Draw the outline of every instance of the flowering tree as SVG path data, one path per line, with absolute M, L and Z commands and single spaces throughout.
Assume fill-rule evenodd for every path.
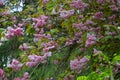
M 120 48 L 119 44 L 120 36 L 120 21 L 119 23 L 120 17 L 120 0 L 18 0 L 13 1 L 9 0 L 4 1 L 2 0 L 0 2 L 0 36 L 1 40 L 0 53 L 0 57 L 1 61 L 0 66 L 1 67 L 0 72 L 0 79 L 9 80 L 77 80 L 111 80 L 115 80 L 120 78 L 119 72 L 120 66 Z

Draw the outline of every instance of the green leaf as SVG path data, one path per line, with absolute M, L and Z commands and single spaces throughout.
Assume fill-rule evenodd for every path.
M 2 28 L 0 28 L 0 29 L 0 38 L 3 37 L 4 33 L 2 32 L 6 30 Z
M 105 40 L 106 41 L 113 38 L 112 36 L 107 36 L 104 38 Z
M 35 32 L 35 29 L 31 27 L 30 27 L 26 29 L 26 33 L 31 34 Z
M 87 80 L 87 77 L 85 76 L 80 76 L 76 79 L 79 80 Z
M 0 28 L 0 33 L 1 33 L 6 30 L 2 28 Z
M 114 57 L 112 61 L 114 63 L 119 61 L 120 63 L 120 55 L 118 55 Z
M 59 32 L 59 30 L 57 29 L 52 29 L 50 30 L 51 34 L 53 34 Z
M 87 80 L 97 80 L 99 77 L 98 73 L 94 72 L 92 72 L 88 75 Z

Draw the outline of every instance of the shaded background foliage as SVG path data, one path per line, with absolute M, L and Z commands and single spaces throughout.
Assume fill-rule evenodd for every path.
M 1 40 L 2 45 L 0 47 L 0 67 L 4 69 L 5 69 L 7 77 L 11 80 L 15 77 L 20 76 L 22 76 L 25 71 L 28 71 L 30 74 L 30 79 L 33 80 L 43 80 L 47 78 L 53 77 L 56 80 L 61 80 L 67 76 L 71 75 L 75 75 L 75 79 L 79 78 L 79 80 L 82 80 L 81 77 L 88 78 L 88 80 L 102 80 L 107 79 L 107 80 L 111 79 L 112 80 L 114 76 L 115 80 L 120 78 L 119 72 L 120 74 L 120 67 L 115 64 L 120 62 L 120 44 L 119 46 L 120 42 L 119 43 L 120 37 L 120 31 L 118 28 L 120 24 L 119 19 L 120 21 L 120 12 L 118 11 L 113 11 L 107 7 L 110 5 L 109 1 L 104 5 L 98 4 L 96 0 L 83 0 L 84 2 L 89 4 L 89 8 L 86 8 L 83 14 L 84 18 L 82 20 L 78 20 L 79 14 L 77 10 L 75 10 L 75 12 L 73 16 L 72 16 L 68 19 L 64 19 L 60 18 L 59 14 L 53 14 L 51 13 L 54 8 L 57 12 L 60 7 L 60 3 L 62 5 L 63 9 L 67 9 L 68 10 L 72 8 L 69 5 L 72 0 L 67 1 L 67 0 L 62 1 L 62 0 L 52 0 L 45 4 L 42 3 L 42 0 L 6 0 L 6 2 L 4 5 L 0 6 L 0 31 L 0 36 L 1 38 L 5 36 L 5 34 L 4 33 L 7 27 L 12 26 L 19 23 L 24 22 L 24 36 L 20 37 L 16 37 L 16 36 L 11 39 L 4 41 Z M 16 74 L 12 74 L 14 73 L 11 68 L 7 68 L 6 66 L 12 61 L 12 58 L 17 58 L 23 63 L 27 61 L 28 60 L 27 56 L 32 53 L 41 55 L 40 54 L 41 50 L 39 50 L 41 43 L 42 42 L 38 42 L 38 44 L 34 44 L 33 40 L 33 34 L 35 34 L 35 30 L 32 26 L 32 18 L 34 17 L 38 17 L 41 15 L 46 15 L 50 16 L 49 25 L 45 25 L 44 28 L 45 33 L 50 33 L 54 39 L 62 48 L 59 50 L 54 49 L 52 50 L 53 54 L 52 56 L 48 58 L 48 60 L 46 64 L 39 63 L 38 65 L 33 68 L 27 68 L 25 65 L 20 72 L 16 72 Z M 79 30 L 72 28 L 72 24 L 75 23 L 81 23 L 81 22 L 85 23 L 87 20 L 91 20 L 98 24 L 91 26 L 95 28 L 96 28 L 100 26 L 101 28 L 97 33 L 93 31 L 91 31 L 91 33 L 102 34 L 103 38 L 98 38 L 97 40 L 97 44 L 93 45 L 88 48 L 85 48 L 84 44 L 85 44 L 86 38 L 88 32 L 87 31 L 83 31 L 84 34 L 82 36 L 83 42 L 81 43 L 77 43 L 77 40 L 73 40 L 73 44 L 69 46 L 65 46 L 65 42 L 69 39 L 73 38 L 75 33 Z M 71 70 L 69 65 L 71 60 L 75 58 L 83 58 L 81 57 L 86 56 L 89 60 L 89 64 L 88 62 L 87 67 L 84 68 L 81 73 L 77 73 Z M 21 43 L 29 43 L 33 45 L 34 45 L 33 49 L 24 52 L 19 49 L 18 49 Z M 105 21 L 93 19 L 92 15 L 99 11 L 102 11 L 105 15 L 106 20 Z M 101 53 L 97 55 L 94 55 L 93 51 L 93 47 L 101 51 Z M 116 15 L 116 17 L 114 21 L 108 19 L 108 17 L 112 15 L 112 14 Z M 107 35 L 106 33 L 110 31 L 111 32 L 116 32 L 116 34 L 114 35 Z M 14 22 L 13 16 L 17 16 L 17 21 Z M 58 64 L 54 64 L 54 60 L 58 60 Z M 82 47 L 86 49 L 85 50 L 85 51 L 80 50 Z M 19 11 L 20 7 L 20 5 L 23 10 Z M 114 69 L 118 71 L 114 73 Z M 99 8 L 100 6 L 104 7 L 100 9 Z M 23 3 L 22 7 L 20 3 Z M 119 5 L 116 4 L 119 8 L 120 9 Z M 113 22 L 110 25 L 109 22 Z M 12 10 L 18 9 L 15 11 Z M 10 13 L 10 11 L 13 11 L 13 12 Z M 117 25 L 114 24 L 117 23 Z M 45 42 L 45 40 L 42 41 Z M 26 53 L 26 55 L 23 54 Z

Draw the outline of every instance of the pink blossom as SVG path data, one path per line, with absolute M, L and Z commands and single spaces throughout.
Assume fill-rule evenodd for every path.
M 95 24 L 94 23 L 94 22 L 90 20 L 88 20 L 84 23 L 87 25 Z
M 21 27 L 25 24 L 22 23 L 19 23 L 18 26 Z
M 84 18 L 83 15 L 79 15 L 78 19 L 80 20 Z
M 34 42 L 37 42 L 43 38 L 45 38 L 51 40 L 52 39 L 50 34 L 44 35 L 46 34 L 41 33 L 38 33 L 34 34 Z
M 89 34 L 88 33 L 86 42 L 85 46 L 88 47 L 96 43 L 96 38 L 94 34 Z
M 18 71 L 22 68 L 23 64 L 18 61 L 19 60 L 13 59 L 11 64 L 8 66 L 11 67 L 14 71 Z
M 94 34 L 88 34 L 87 37 L 89 40 L 96 40 L 96 38 Z
M 33 42 L 34 41 L 36 43 L 41 39 L 37 38 L 34 38 Z
M 43 48 L 44 53 L 45 52 L 47 52 L 51 49 L 47 48 Z
M 46 20 L 47 22 L 48 17 L 44 15 L 42 15 L 38 18 L 32 18 L 33 21 L 37 23 L 35 24 L 34 28 L 36 28 L 41 27 L 47 23 Z
M 42 57 L 46 58 L 51 56 L 52 52 L 48 52 L 44 53 L 44 56 Z
M 117 0 L 117 3 L 120 7 L 120 0 Z
M 6 38 L 10 39 L 11 38 L 15 35 L 11 33 L 12 34 L 8 34 L 7 32 L 6 37 Z
M 70 39 L 66 41 L 65 45 L 67 45 L 68 46 L 73 44 L 73 40 L 71 39 Z
M 17 77 L 18 78 L 14 78 L 14 80 L 21 80 L 21 78 Z
M 23 29 L 19 27 L 15 29 L 15 33 L 18 37 L 19 36 L 23 35 Z
M 32 19 L 34 22 L 38 22 L 40 20 L 36 18 L 32 18 Z
M 75 35 L 76 38 L 81 37 L 82 33 L 83 32 L 76 32 Z
M 42 46 L 43 47 L 43 51 L 46 52 L 47 52 L 52 49 L 56 47 L 57 45 L 57 43 L 53 41 L 51 41 L 47 43 L 42 43 L 41 47 Z
M 23 43 L 23 44 L 19 46 L 19 49 L 23 50 L 27 50 L 29 48 L 27 44 L 25 43 Z
M 60 17 L 65 19 L 68 18 L 74 14 L 74 10 L 62 10 L 60 13 Z
M 0 6 L 4 4 L 3 0 L 0 0 Z
M 49 1 L 50 0 L 43 0 L 43 4 L 47 4 Z
M 42 26 L 43 26 L 43 23 L 46 23 L 42 20 L 39 20 L 36 25 L 37 27 Z
M 49 34 L 48 34 L 44 37 L 50 40 L 52 39 L 51 35 Z
M 31 67 L 35 66 L 39 63 L 35 62 L 26 62 L 26 66 Z
M 80 59 L 75 59 L 70 61 L 70 66 L 71 70 L 76 70 L 74 71 L 80 72 L 88 62 L 88 59 L 85 57 L 84 57 Z
M 87 40 L 86 39 L 86 43 L 85 47 L 88 47 L 96 43 L 95 41 Z
M 4 12 L 2 14 L 3 16 L 7 16 L 11 13 L 8 11 Z
M 97 19 L 103 19 L 103 12 L 97 12 L 94 14 L 94 18 Z
M 114 20 L 116 17 L 116 15 L 113 15 L 107 18 L 111 19 L 109 20 Z
M 30 78 L 29 73 L 27 72 L 25 72 L 23 76 L 23 78 L 28 79 Z
M 6 36 L 8 39 L 13 37 L 15 34 L 14 32 L 16 31 L 12 28 L 10 27 L 7 28 L 7 32 Z
M 87 8 L 87 4 L 85 3 L 81 0 L 72 0 L 72 3 L 69 5 L 73 8 L 76 8 L 82 11 L 83 11 L 86 6 Z
M 109 6 L 112 10 L 113 11 L 118 11 L 120 9 L 115 5 L 111 5 Z
M 117 33 L 115 32 L 108 32 L 107 35 L 115 36 Z
M 15 80 L 29 80 L 30 77 L 28 72 L 25 72 L 23 76 L 24 77 L 19 77 L 13 79 Z
M 94 48 L 93 51 L 94 54 L 98 54 L 102 52 Z
M 3 77 L 5 76 L 4 71 L 3 69 L 0 69 L 0 77 L 4 78 Z
M 88 62 L 88 59 L 85 57 L 81 58 L 80 61 L 81 63 L 85 63 Z
M 48 16 L 42 15 L 41 14 L 40 18 L 45 21 L 48 19 Z
M 15 31 L 12 27 L 8 27 L 7 29 L 10 33 L 14 33 Z
M 19 27 L 15 29 L 11 27 L 8 27 L 7 30 L 6 37 L 9 39 L 15 36 L 19 36 L 23 35 L 23 29 Z
M 45 37 L 45 34 L 39 33 L 33 35 L 37 38 L 43 39 L 41 38 Z
M 73 27 L 74 27 L 79 30 L 88 30 L 88 28 L 85 24 L 81 23 L 76 24 L 78 23 L 73 23 Z
M 73 70 L 77 69 L 77 65 L 79 65 L 79 60 L 77 59 L 73 59 L 75 60 L 71 60 L 70 63 L 70 68 Z
M 26 66 L 30 67 L 34 67 L 35 66 L 41 62 L 42 63 L 46 63 L 48 61 L 46 59 L 51 56 L 52 53 L 51 52 L 47 52 L 45 53 L 43 54 L 45 55 L 40 56 L 33 54 L 34 55 L 29 55 L 28 57 L 30 61 L 28 62 L 26 62 Z
M 81 23 L 76 24 L 78 23 L 73 23 L 73 27 L 78 28 L 76 29 L 80 29 L 85 26 L 83 25 L 85 24 Z
M 75 76 L 73 75 L 67 75 L 69 76 L 65 76 L 64 79 L 65 80 L 75 80 Z
M 97 2 L 101 4 L 105 3 L 105 0 L 97 0 Z
M 36 54 L 32 55 L 29 55 L 28 57 L 30 61 L 31 62 L 26 62 L 26 66 L 32 67 L 37 65 L 37 64 L 43 60 L 43 57 L 42 56 L 34 55 Z
M 38 63 L 41 59 L 42 61 L 42 57 L 37 55 L 29 55 L 28 57 L 30 60 Z
M 8 78 L 6 77 L 4 77 L 4 80 L 8 80 Z

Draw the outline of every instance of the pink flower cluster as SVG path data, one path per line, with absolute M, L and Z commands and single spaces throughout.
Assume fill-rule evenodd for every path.
M 18 61 L 19 60 L 13 59 L 11 64 L 8 66 L 11 67 L 14 71 L 18 71 L 22 68 L 23 64 Z
M 89 60 L 85 57 L 84 57 L 80 59 L 75 59 L 70 61 L 70 66 L 71 70 L 74 70 L 78 72 L 78 73 L 81 72 L 81 71 L 88 62 Z
M 43 4 L 47 4 L 49 1 L 50 0 L 43 0 Z
M 41 62 L 42 63 L 46 63 L 48 61 L 46 60 L 48 56 L 49 57 L 50 57 L 52 53 L 50 52 L 46 52 L 46 54 L 45 52 L 43 56 L 39 56 L 34 54 L 33 55 L 29 55 L 28 57 L 30 61 L 31 62 L 26 62 L 26 66 L 30 67 L 34 67 L 35 66 Z
M 87 34 L 87 38 L 86 42 L 85 47 L 88 47 L 96 43 L 96 36 L 93 34 Z
M 0 0 L 0 5 L 3 5 L 4 4 L 3 0 Z
M 112 15 L 109 17 L 107 18 L 113 21 L 116 17 L 116 15 L 112 14 L 114 15 Z
M 106 34 L 109 35 L 114 36 L 118 33 L 114 32 L 107 32 Z
M 93 51 L 93 53 L 97 55 L 101 53 L 102 52 L 94 48 Z
M 90 20 L 86 20 L 85 24 L 88 25 L 96 24 L 94 22 Z
M 115 5 L 111 5 L 108 7 L 110 7 L 112 11 L 118 11 L 120 9 Z
M 3 16 L 7 16 L 11 13 L 8 11 L 6 11 L 2 13 Z
M 16 80 L 29 80 L 30 77 L 28 72 L 25 72 L 22 78 L 18 77 L 13 79 Z
M 78 23 L 73 23 L 73 27 L 74 27 L 79 30 L 88 30 L 88 28 L 85 24 L 81 23 L 76 24 Z
M 105 0 L 97 0 L 98 3 L 101 4 L 105 3 Z
M 38 18 L 33 18 L 32 20 L 36 23 L 34 27 L 36 29 L 39 27 L 41 27 L 47 23 L 46 20 L 47 22 L 48 17 L 44 15 L 43 15 Z
M 80 38 L 82 36 L 82 32 L 76 32 L 75 35 L 76 38 Z
M 96 12 L 94 15 L 95 20 L 96 19 L 103 20 L 103 12 Z
M 8 80 L 6 76 L 5 75 L 5 74 L 4 70 L 0 68 L 0 80 Z
M 57 45 L 58 44 L 54 41 L 51 41 L 47 43 L 43 43 L 41 46 L 43 47 L 43 51 L 46 52 L 47 52 L 52 49 L 56 47 Z
M 65 80 L 75 80 L 75 76 L 73 75 L 67 75 L 69 76 L 65 76 L 64 79 Z
M 7 31 L 6 37 L 9 39 L 15 36 L 19 36 L 23 35 L 23 29 L 19 27 L 15 28 L 15 29 L 11 27 L 9 27 L 8 26 Z
M 19 46 L 19 49 L 23 50 L 27 50 L 29 47 L 26 43 L 23 43 L 23 44 Z
M 74 10 L 63 10 L 61 11 L 60 12 L 60 17 L 66 19 L 73 15 L 74 14 Z
M 31 67 L 35 66 L 42 60 L 42 56 L 40 56 L 33 54 L 34 55 L 29 55 L 28 57 L 30 61 L 31 62 L 27 62 L 26 65 L 27 66 Z
M 78 32 L 76 32 L 74 37 L 74 41 L 78 42 L 76 43 L 81 43 L 82 42 L 81 39 L 83 37 L 81 37 L 83 33 L 80 31 Z
M 68 39 L 65 44 L 66 45 L 68 46 L 73 44 L 73 40 L 72 39 Z
M 5 75 L 4 70 L 0 68 L 0 78 L 3 78 Z
M 34 34 L 34 42 L 37 42 L 43 38 L 52 39 L 50 34 L 46 34 L 48 35 L 41 33 L 38 33 Z
M 69 5 L 73 8 L 76 8 L 82 10 L 84 10 L 85 6 L 86 8 L 87 6 L 88 5 L 81 0 L 72 0 L 72 3 Z

